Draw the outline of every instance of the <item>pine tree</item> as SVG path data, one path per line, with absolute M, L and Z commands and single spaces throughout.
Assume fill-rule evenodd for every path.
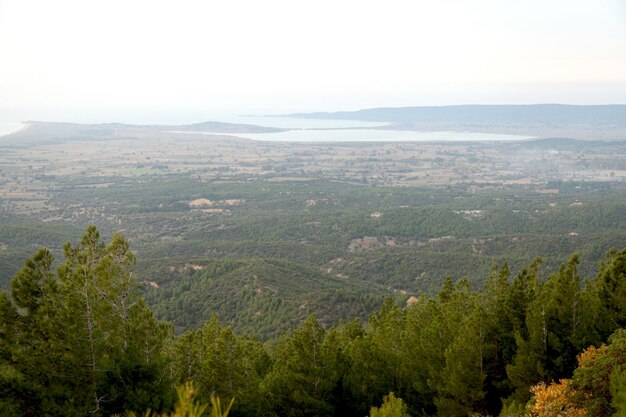
M 626 248 L 619 252 L 613 250 L 608 253 L 596 278 L 596 282 L 601 311 L 600 316 L 597 321 L 600 328 L 600 334 L 605 338 L 618 328 L 622 328 L 626 326 Z
M 52 255 L 43 248 L 16 274 L 11 284 L 11 300 L 2 294 L 1 302 L 3 337 L 11 337 L 2 365 L 11 388 L 14 405 L 22 415 L 77 415 L 81 414 L 108 415 L 118 411 L 161 407 L 169 398 L 169 382 L 165 377 L 165 362 L 162 354 L 163 342 L 170 332 L 168 327 L 157 322 L 142 301 L 133 274 L 134 257 L 122 235 L 115 235 L 109 246 L 102 243 L 96 226 L 89 226 L 77 248 L 67 243 L 64 248 L 66 261 L 59 267 L 57 279 L 51 271 Z
M 272 404 L 277 415 L 298 417 L 303 416 L 332 416 L 333 408 L 330 399 L 336 382 L 333 378 L 333 372 L 328 366 L 323 346 L 325 331 L 314 317 L 310 316 L 294 333 L 292 337 L 282 337 L 277 344 L 273 366 L 265 381 L 266 392 Z
M 526 328 L 529 336 L 525 337 L 520 333 L 517 337 L 518 348 L 513 363 L 507 367 L 509 377 L 516 390 L 515 399 L 519 402 L 525 402 L 529 399 L 528 388 L 541 381 L 556 381 L 570 376 L 576 366 L 576 356 L 582 347 L 585 336 L 585 328 L 581 326 L 582 318 L 580 279 L 577 272 L 578 257 L 575 253 L 566 266 L 562 266 L 557 274 L 553 275 L 537 289 L 536 295 L 528 307 L 526 317 Z
M 471 289 L 467 280 L 461 280 L 442 304 L 442 320 L 453 335 L 443 349 L 443 366 L 439 375 L 434 378 L 437 393 L 434 400 L 440 416 L 465 416 L 484 409 L 483 401 L 485 394 L 483 387 L 485 378 L 485 369 L 484 365 L 486 328 L 483 320 L 484 312 L 478 301 L 477 296 Z

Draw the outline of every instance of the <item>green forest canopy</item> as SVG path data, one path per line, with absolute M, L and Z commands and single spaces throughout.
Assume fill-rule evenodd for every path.
M 492 270 L 482 291 L 473 290 L 466 280 L 446 280 L 436 296 L 419 298 L 402 309 L 389 298 L 366 322 L 356 320 L 325 327 L 312 315 L 293 332 L 266 343 L 235 332 L 214 316 L 200 327 L 175 337 L 169 324 L 157 320 L 143 301 L 133 271 L 135 259 L 126 240 L 118 233 L 105 245 L 94 225 L 88 227 L 78 246 L 64 245 L 64 258 L 55 274 L 51 252 L 41 248 L 12 279 L 10 290 L 0 293 L 0 415 L 48 416 L 89 414 L 106 416 L 127 411 L 141 412 L 149 408 L 164 413 L 174 405 L 175 387 L 191 381 L 205 403 L 213 394 L 225 399 L 236 398 L 229 415 L 240 416 L 354 416 L 379 415 L 389 409 L 414 416 L 498 415 L 504 409 L 509 413 L 520 411 L 531 398 L 531 387 L 570 378 L 579 391 L 577 407 L 595 416 L 611 415 L 621 407 L 624 354 L 626 314 L 626 250 L 609 252 L 597 275 L 588 280 L 578 274 L 576 254 L 553 275 L 543 277 L 540 258 L 512 277 L 506 263 Z M 592 364 L 610 362 L 610 367 L 596 365 L 577 369 L 577 356 L 584 351 Z M 602 399 L 587 388 L 605 382 Z

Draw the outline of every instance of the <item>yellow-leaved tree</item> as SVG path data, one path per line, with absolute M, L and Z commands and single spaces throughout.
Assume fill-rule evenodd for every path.
M 582 417 L 586 415 L 586 410 L 581 408 L 577 408 L 573 401 L 573 397 L 574 393 L 569 385 L 571 380 L 563 379 L 558 383 L 548 385 L 541 383 L 532 387 L 533 398 L 529 403 L 526 410 L 526 417 Z

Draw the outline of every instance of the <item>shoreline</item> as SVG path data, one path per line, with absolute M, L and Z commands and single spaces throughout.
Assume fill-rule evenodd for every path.
M 20 131 L 24 129 L 28 126 L 28 122 L 7 122 L 5 123 L 0 123 L 0 138 L 4 138 L 3 137 Z

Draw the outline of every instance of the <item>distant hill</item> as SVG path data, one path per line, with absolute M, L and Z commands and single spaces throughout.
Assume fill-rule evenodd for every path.
M 267 133 L 284 131 L 288 129 L 259 126 L 248 124 L 238 124 L 210 121 L 192 124 L 180 125 L 139 125 L 116 123 L 82 124 L 77 123 L 26 121 L 23 129 L 5 135 L 0 138 L 0 144 L 7 146 L 20 146 L 41 143 L 62 142 L 70 140 L 87 140 L 122 137 L 126 138 L 149 135 L 154 138 L 158 135 L 172 132 L 191 133 L 196 132 L 220 134 Z
M 125 125 L 125 126 L 137 128 L 144 128 L 153 130 L 166 131 L 204 132 L 213 133 L 269 133 L 285 131 L 289 129 L 269 127 L 247 124 L 237 124 L 212 121 L 183 125 Z
M 539 138 L 565 138 L 591 140 L 615 140 L 626 139 L 626 105 L 584 105 L 536 104 L 534 105 L 470 105 L 381 108 L 364 109 L 356 111 L 301 113 L 287 115 L 291 117 L 318 119 L 353 120 L 390 123 L 385 126 L 374 127 L 369 129 L 393 129 L 423 131 L 464 131 L 531 136 Z
M 540 124 L 559 123 L 563 124 L 578 123 L 600 123 L 626 125 L 626 105 L 575 105 L 553 104 L 536 104 L 532 105 L 467 105 L 400 107 L 396 108 L 374 108 L 355 111 L 299 113 L 289 115 L 290 117 L 324 119 L 355 120 L 398 123 L 424 122 L 433 123 L 519 123 Z

